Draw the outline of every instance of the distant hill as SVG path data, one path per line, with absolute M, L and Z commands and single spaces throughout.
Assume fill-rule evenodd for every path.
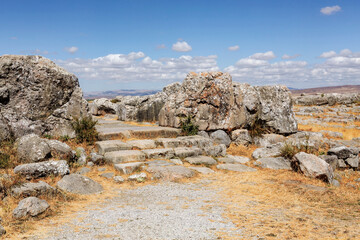
M 308 94 L 327 93 L 355 93 L 360 92 L 360 85 L 344 85 L 340 86 L 324 87 L 323 87 L 304 89 L 290 89 L 290 90 L 295 96 L 298 95 L 303 94 L 301 93 Z
M 132 90 L 124 89 L 126 90 L 122 90 L 104 91 L 84 92 L 84 98 L 87 99 L 91 99 L 106 98 L 111 99 L 121 95 L 122 96 L 141 96 L 154 94 L 160 91 L 161 90 Z

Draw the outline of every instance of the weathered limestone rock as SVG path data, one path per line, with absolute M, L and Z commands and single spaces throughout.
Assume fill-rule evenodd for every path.
M 230 146 L 231 140 L 227 133 L 225 131 L 221 130 L 218 130 L 210 134 L 210 138 L 215 142 L 213 143 L 220 144 L 225 144 L 227 148 L 228 147 Z
M 185 167 L 176 165 L 174 166 L 159 166 L 149 167 L 148 166 L 147 171 L 152 174 L 155 179 L 159 179 L 171 181 L 175 181 L 184 178 L 190 178 L 194 176 L 195 175 L 194 171 Z
M 190 167 L 188 168 L 196 171 L 202 174 L 211 174 L 215 172 L 215 171 L 207 167 Z
M 276 157 L 278 158 L 262 158 L 258 159 L 255 163 L 263 168 L 267 168 L 276 170 L 281 169 L 291 170 L 291 168 L 290 161 L 286 160 L 287 159 L 280 157 Z
M 78 80 L 75 75 L 69 73 L 55 64 L 50 60 L 40 56 L 27 56 L 5 55 L 0 57 L 0 126 L 5 125 L 4 129 L 1 127 L 0 136 L 2 141 L 5 136 L 10 135 L 16 137 L 20 137 L 27 134 L 34 133 L 41 135 L 45 133 L 55 136 L 60 136 L 67 135 L 71 137 L 76 136 L 70 122 L 75 118 L 79 118 L 88 115 L 88 103 L 83 99 Z
M 20 165 L 14 168 L 14 173 L 23 175 L 29 178 L 36 178 L 48 176 L 48 175 L 63 176 L 70 173 L 69 167 L 66 161 L 65 160 L 55 161 L 50 160 L 50 161 L 39 162 L 37 163 L 32 163 Z
M 29 197 L 20 201 L 13 213 L 14 218 L 18 219 L 23 217 L 30 216 L 34 217 L 42 213 L 51 206 L 44 200 L 42 200 L 36 197 Z
M 11 194 L 16 197 L 22 196 L 26 197 L 35 196 L 45 195 L 52 194 L 56 192 L 55 188 L 52 187 L 48 184 L 42 181 L 40 181 L 36 183 L 30 183 L 32 182 L 21 184 L 23 185 L 13 187 L 11 190 Z
M 252 141 L 252 139 L 247 129 L 238 129 L 231 132 L 231 140 L 236 144 L 245 145 L 245 146 L 251 143 Z
M 314 105 L 319 106 L 324 105 L 328 105 L 332 106 L 336 104 L 351 104 L 360 101 L 360 93 L 347 93 L 343 94 L 335 93 L 331 93 L 327 94 L 307 95 L 295 97 L 294 99 L 295 103 L 295 104 L 299 105 L 310 106 Z
M 244 164 L 249 162 L 251 160 L 248 157 L 240 156 L 226 155 L 228 156 L 224 157 L 218 158 L 219 163 L 220 162 L 234 164 Z
M 326 182 L 331 183 L 333 179 L 333 170 L 331 166 L 322 159 L 314 155 L 305 153 L 304 152 L 300 152 L 295 155 L 293 160 L 291 164 L 293 169 L 296 171 L 300 171 L 306 176 L 314 178 L 318 178 Z
M 57 187 L 62 190 L 68 192 L 78 194 L 90 194 L 99 193 L 103 191 L 103 187 L 98 183 L 87 177 L 77 174 L 72 174 L 64 176 L 60 181 L 57 182 Z
M 117 164 L 114 165 L 114 168 L 124 174 L 130 174 L 138 169 L 145 164 L 142 162 L 132 162 L 134 163 Z
M 141 161 L 145 161 L 146 156 L 145 153 L 142 152 L 137 150 L 123 150 L 121 151 L 109 152 L 105 153 L 104 158 L 106 162 L 117 164 L 116 163 L 132 162 Z
M 19 159 L 23 162 L 39 162 L 51 157 L 51 149 L 46 139 L 41 138 L 35 134 L 30 134 L 20 138 L 16 144 L 17 146 L 17 152 Z
M 101 98 L 99 99 L 95 99 L 90 105 L 90 110 L 93 115 L 105 115 L 106 113 L 115 114 L 119 114 L 120 110 L 120 106 L 116 104 L 105 98 Z
M 202 164 L 209 165 L 213 165 L 217 164 L 217 162 L 214 158 L 206 156 L 199 156 L 195 157 L 188 157 L 183 160 L 192 164 L 197 165 Z
M 288 134 L 297 131 L 297 125 L 294 114 L 292 110 L 292 103 L 290 93 L 286 87 L 282 86 L 253 87 L 247 84 L 243 84 L 233 83 L 231 77 L 228 73 L 214 72 L 198 74 L 192 73 L 188 74 L 178 91 L 168 98 L 159 114 L 159 124 L 162 126 L 179 127 L 181 117 L 192 115 L 200 130 L 212 131 L 215 130 L 229 130 L 243 128 L 249 128 L 255 121 L 259 122 L 273 132 L 284 134 Z

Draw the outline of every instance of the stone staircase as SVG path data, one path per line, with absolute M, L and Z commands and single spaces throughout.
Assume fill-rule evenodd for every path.
M 113 165 L 116 170 L 123 174 L 130 174 L 139 169 L 149 172 L 153 177 L 173 180 L 185 177 L 190 177 L 194 175 L 195 171 L 205 174 L 215 172 L 211 169 L 205 167 L 218 164 L 218 159 L 221 162 L 226 162 L 226 146 L 222 144 L 218 145 L 214 144 L 213 140 L 199 135 L 193 136 L 180 136 L 180 129 L 168 128 L 153 126 L 133 125 L 115 120 L 103 120 L 98 123 L 97 129 L 99 133 L 101 141 L 96 142 L 95 145 L 99 154 L 103 155 L 106 162 Z M 195 166 L 187 167 L 183 166 L 183 161 Z M 200 168 L 199 165 L 205 165 Z

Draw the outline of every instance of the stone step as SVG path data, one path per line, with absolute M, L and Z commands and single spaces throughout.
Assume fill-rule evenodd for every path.
M 145 164 L 143 163 L 145 162 L 131 162 L 133 163 L 116 164 L 114 164 L 114 168 L 124 174 L 130 174 L 137 170 L 138 169 Z
M 183 159 L 187 157 L 200 156 L 203 152 L 200 148 L 194 147 L 179 147 L 174 149 L 175 155 L 177 157 Z
M 145 149 L 152 149 L 156 148 L 156 145 L 154 140 L 148 140 L 150 139 L 145 140 L 141 139 L 143 140 L 137 140 L 127 141 L 126 143 L 132 146 L 132 149 L 142 150 Z
M 145 161 L 146 157 L 145 153 L 141 152 L 143 151 L 135 150 L 124 150 L 120 151 L 108 152 L 104 154 L 104 158 L 107 162 L 115 164 L 121 163 L 132 162 Z
M 173 148 L 160 148 L 158 149 L 150 149 L 142 150 L 142 151 L 146 156 L 147 159 L 170 159 L 174 157 L 175 156 L 175 152 Z
M 108 124 L 103 124 L 96 127 L 99 134 L 99 139 L 102 140 L 126 139 L 132 139 L 130 138 L 141 139 L 146 139 L 167 138 L 174 138 L 180 135 L 181 131 L 180 129 L 164 127 L 155 127 L 123 126 L 119 126 Z
M 197 136 L 185 136 L 174 138 L 160 138 L 155 140 L 157 146 L 160 146 L 166 148 L 190 147 L 197 147 L 202 149 L 205 148 L 213 146 L 213 142 L 211 139 L 196 135 Z
M 95 146 L 98 150 L 99 154 L 103 155 L 108 152 L 111 152 L 123 150 L 131 150 L 133 146 L 120 140 L 108 140 L 106 141 L 99 141 L 95 143 Z
M 217 162 L 214 158 L 206 156 L 199 156 L 195 157 L 188 157 L 183 160 L 191 164 L 196 165 L 204 164 L 205 165 L 216 165 L 217 163 Z

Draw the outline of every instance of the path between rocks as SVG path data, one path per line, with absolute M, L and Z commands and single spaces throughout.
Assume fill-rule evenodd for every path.
M 124 240 L 145 239 L 220 239 L 221 234 L 225 233 L 229 236 L 235 239 L 241 238 L 241 231 L 230 220 L 223 217 L 224 211 L 223 204 L 217 191 L 210 187 L 212 180 L 204 179 L 191 183 L 183 183 L 165 182 L 142 186 L 134 189 L 122 190 L 116 189 L 116 196 L 99 203 L 95 203 L 87 206 L 82 210 L 65 218 L 74 219 L 60 225 L 55 222 L 50 221 L 48 232 L 41 236 L 33 236 L 27 239 L 120 239 Z

